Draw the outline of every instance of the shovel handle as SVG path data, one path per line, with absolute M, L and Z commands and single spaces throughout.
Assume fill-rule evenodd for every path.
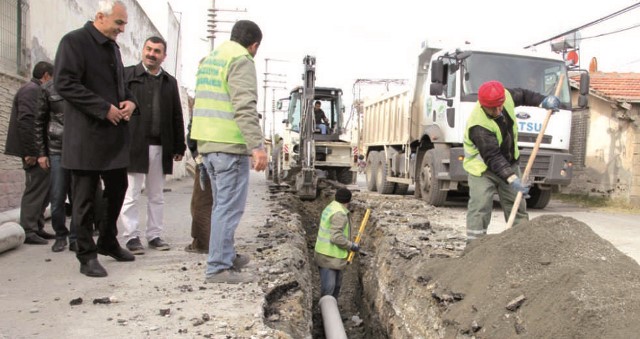
M 550 109 L 548 109 L 542 127 L 537 137 L 536 142 L 529 158 L 523 174 L 521 180 L 524 185 L 528 180 L 529 175 L 535 159 L 537 155 L 538 151 L 549 121 L 553 111 Z M 510 229 L 513 224 L 523 196 L 522 192 L 519 191 L 516 196 L 506 227 L 506 229 Z M 564 79 L 565 75 L 561 73 L 555 92 L 555 96 L 559 96 Z

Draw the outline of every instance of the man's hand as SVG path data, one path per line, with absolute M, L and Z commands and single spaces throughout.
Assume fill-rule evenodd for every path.
M 265 170 L 267 166 L 267 155 L 264 149 L 257 148 L 252 150 L 252 167 L 254 170 L 259 172 Z
M 49 158 L 46 156 L 41 156 L 37 158 L 37 161 L 41 168 L 43 169 L 47 169 L 50 167 Z
M 124 121 L 129 121 L 131 116 L 135 110 L 137 106 L 132 101 L 126 100 L 127 101 L 123 101 L 119 104 L 122 115 L 123 113 L 122 119 L 126 120 Z
M 25 164 L 30 167 L 35 165 L 37 162 L 37 158 L 33 156 L 25 156 L 24 159 Z
M 522 183 L 520 178 L 516 177 L 510 184 L 512 188 L 516 190 L 517 191 L 522 192 L 523 196 L 527 197 L 530 187 L 528 184 L 524 184 Z
M 120 121 L 123 117 L 123 113 L 117 108 L 113 105 L 111 105 L 106 117 L 113 125 L 117 126 Z
M 542 102 L 540 106 L 545 109 L 553 111 L 552 112 L 552 114 L 558 111 L 559 111 L 560 106 L 560 102 L 559 98 L 553 95 L 550 95 L 545 98 Z
M 360 250 L 360 249 L 359 245 L 355 243 L 351 243 L 350 250 L 354 252 L 359 252 Z
M 181 161 L 183 158 L 183 156 L 179 154 L 175 154 L 173 157 L 173 160 L 177 162 Z

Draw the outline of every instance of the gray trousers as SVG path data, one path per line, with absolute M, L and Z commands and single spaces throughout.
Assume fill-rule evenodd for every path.
M 25 188 L 21 199 L 20 218 L 20 224 L 23 228 L 27 236 L 28 235 L 44 228 L 45 221 L 44 218 L 44 213 L 49 203 L 50 177 L 50 173 L 37 165 L 24 168 L 25 174 Z
M 486 235 L 491 218 L 493 205 L 493 195 L 497 193 L 501 204 L 505 219 L 507 222 L 511 213 L 517 193 L 506 181 L 493 173 L 487 170 L 480 177 L 468 174 L 469 196 L 467 216 L 467 242 Z M 526 201 L 522 198 L 514 221 L 514 225 L 529 219 L 526 209 Z M 512 168 L 518 177 L 521 177 L 520 169 L 517 164 L 512 166 Z

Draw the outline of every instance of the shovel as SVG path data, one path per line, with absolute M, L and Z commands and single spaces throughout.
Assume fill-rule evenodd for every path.
M 539 149 L 542 140 L 547 127 L 548 123 L 553 112 L 550 108 L 547 113 L 541 129 L 537 137 L 536 142 L 530 156 L 526 167 L 521 180 L 523 184 L 528 183 L 528 177 Z M 523 196 L 522 192 L 518 191 L 505 229 L 509 229 L 513 224 L 520 204 Z M 555 96 L 560 96 L 561 86 L 564 80 L 564 74 L 561 74 L 555 92 Z

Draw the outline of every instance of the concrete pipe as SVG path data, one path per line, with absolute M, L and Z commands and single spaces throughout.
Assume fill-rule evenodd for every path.
M 333 296 L 327 295 L 320 298 L 319 303 L 321 310 L 325 335 L 326 339 L 347 339 L 347 337 L 338 307 L 336 299 Z
M 18 224 L 14 222 L 7 222 L 0 225 L 0 253 L 4 252 L 17 247 L 24 243 L 25 237 L 25 233 L 22 227 Z

